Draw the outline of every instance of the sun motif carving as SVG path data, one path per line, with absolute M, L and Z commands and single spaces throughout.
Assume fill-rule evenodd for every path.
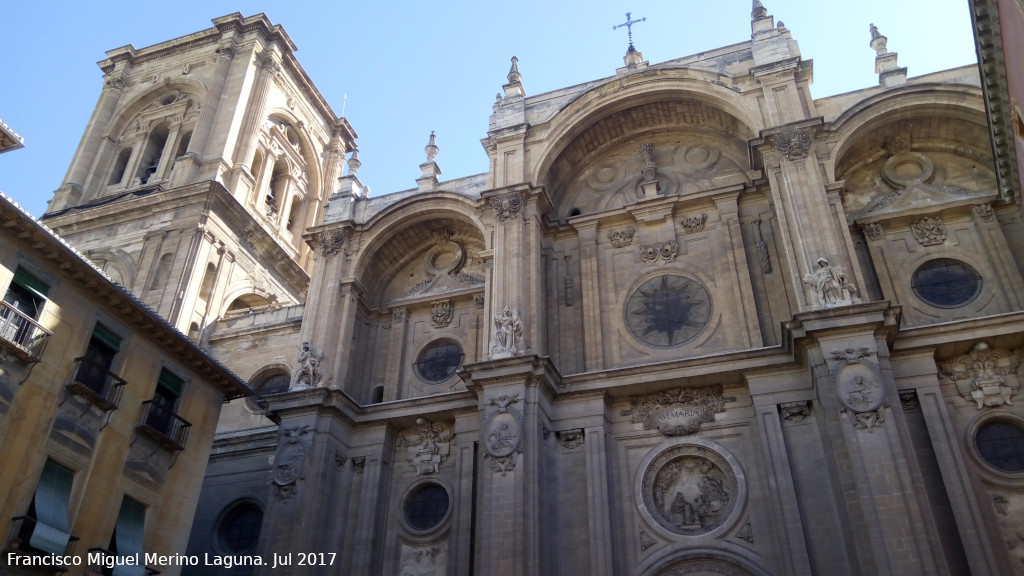
M 640 340 L 653 346 L 670 347 L 682 344 L 696 336 L 704 327 L 710 317 L 711 305 L 709 293 L 698 281 L 681 275 L 666 274 L 651 279 L 642 284 L 631 294 L 626 303 L 626 323 L 632 334 Z

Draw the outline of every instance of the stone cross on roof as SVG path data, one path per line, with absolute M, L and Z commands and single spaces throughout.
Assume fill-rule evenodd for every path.
M 629 47 L 627 52 L 634 52 L 635 50 L 632 39 L 632 35 L 631 26 L 634 24 L 643 22 L 647 21 L 645 17 L 638 20 L 631 20 L 631 12 L 626 12 L 626 22 L 618 25 L 613 26 L 613 30 L 619 29 L 624 26 L 627 27 L 628 36 L 629 40 Z

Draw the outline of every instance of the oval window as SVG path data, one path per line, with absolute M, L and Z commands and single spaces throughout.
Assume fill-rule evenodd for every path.
M 973 267 L 959 260 L 942 258 L 929 261 L 920 266 L 914 273 L 912 279 L 912 288 L 916 295 L 929 304 L 942 308 L 953 308 L 963 306 L 976 298 L 981 289 L 981 277 Z
M 976 432 L 974 441 L 979 454 L 989 464 L 1002 472 L 1016 473 L 1024 471 L 1024 430 L 1016 423 L 1000 419 L 987 422 L 981 425 Z
M 415 364 L 416 371 L 420 378 L 431 383 L 439 383 L 451 377 L 460 367 L 464 357 L 461 346 L 453 340 L 443 339 L 431 343 L 420 353 Z

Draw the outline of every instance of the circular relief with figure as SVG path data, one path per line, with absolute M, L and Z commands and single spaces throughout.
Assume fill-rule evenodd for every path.
M 728 522 L 742 496 L 739 481 L 733 467 L 723 455 L 708 447 L 694 444 L 681 444 L 665 450 L 652 460 L 645 470 L 641 482 L 642 503 L 650 517 L 662 527 L 675 534 L 690 536 L 701 535 L 709 532 Z
M 695 279 L 675 274 L 665 274 L 646 281 L 636 288 L 626 301 L 625 322 L 631 333 L 640 340 L 652 346 L 671 347 L 683 344 L 697 335 L 707 324 L 711 314 L 711 298 L 703 285 Z

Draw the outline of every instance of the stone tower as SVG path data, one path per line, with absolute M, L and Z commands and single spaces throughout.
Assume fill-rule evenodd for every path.
M 262 14 L 246 18 L 237 13 L 215 19 L 212 28 L 139 50 L 130 45 L 110 51 L 99 65 L 105 75 L 102 93 L 61 187 L 57 190 L 42 219 L 125 287 L 195 340 L 213 319 L 300 303 L 308 286 L 312 253 L 301 237 L 305 229 L 319 221 L 357 136 L 346 121 L 337 117 L 294 57 L 295 46 L 282 27 L 273 24 Z

